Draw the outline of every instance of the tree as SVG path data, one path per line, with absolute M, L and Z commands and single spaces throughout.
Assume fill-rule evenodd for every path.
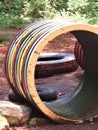
M 90 23 L 94 24 L 98 21 L 96 21 L 98 18 L 98 10 L 97 12 L 98 6 L 98 2 L 96 2 L 93 0 L 76 0 L 72 1 L 74 0 L 69 0 L 67 4 L 68 7 L 67 10 L 70 16 L 71 15 L 72 17 L 72 14 L 74 18 L 75 17 L 80 16 L 78 17 L 83 18 L 89 22 L 87 23 Z
M 55 17 L 55 15 L 58 16 L 58 15 L 64 18 L 66 18 L 66 20 L 75 21 L 75 22 L 77 21 L 86 22 L 84 23 L 98 24 L 98 1 L 96 0 L 1 0 L 0 3 L 0 28 L 4 28 L 13 27 L 20 28 L 23 26 L 36 20 L 43 19 L 50 19 Z

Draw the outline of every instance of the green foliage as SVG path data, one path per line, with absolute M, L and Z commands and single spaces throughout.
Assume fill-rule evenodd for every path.
M 61 12 L 64 10 L 65 11 L 67 11 L 67 6 L 68 0 L 50 0 L 50 3 L 53 8 L 58 11 Z
M 25 16 L 31 18 L 33 21 L 39 19 L 45 19 L 51 17 L 52 17 L 52 10 L 54 13 L 54 9 L 52 9 L 50 4 L 49 0 L 45 0 L 43 1 L 39 0 L 33 1 L 35 0 L 30 0 L 28 8 Z
M 33 21 L 41 19 L 45 19 L 51 17 L 53 13 L 52 12 L 53 10 L 50 5 L 49 0 L 43 0 L 45 1 L 37 0 L 9 0 L 6 2 L 0 2 L 0 24 L 1 24 L 0 28 L 4 28 L 13 27 L 20 28 L 28 23 L 32 22 Z
M 98 24 L 98 1 L 96 0 L 1 0 L 0 3 L 0 28 L 10 28 L 8 27 L 20 28 L 23 26 L 36 20 L 43 19 L 50 19 L 55 17 L 56 16 L 60 16 L 66 20 L 69 21 L 75 21 L 75 22 L 79 21 L 92 24 Z
M 0 2 L 0 24 L 1 24 L 0 28 L 5 28 L 10 26 L 11 27 L 16 27 L 16 28 L 21 26 L 21 24 L 25 24 L 25 22 L 22 18 L 21 16 L 25 7 L 24 6 L 24 1 L 26 0 L 20 0 L 22 1 L 18 0 L 14 0 L 10 1 L 6 2 L 8 3 L 2 2 Z
M 51 0 L 51 4 L 53 8 L 54 8 L 61 13 L 62 17 L 69 21 L 79 22 L 83 22 L 93 24 L 98 24 L 98 1 L 96 0 L 59 0 L 57 1 Z
M 81 17 L 82 21 L 83 19 L 89 23 L 96 24 L 97 20 L 98 22 L 98 16 L 97 18 L 98 14 L 98 9 L 97 11 L 98 6 L 98 2 L 94 2 L 94 0 L 78 0 L 72 1 L 74 0 L 69 0 L 67 6 L 68 6 L 67 10 L 69 11 L 67 11 L 69 16 L 73 16 L 74 20 L 74 21 L 78 21 Z

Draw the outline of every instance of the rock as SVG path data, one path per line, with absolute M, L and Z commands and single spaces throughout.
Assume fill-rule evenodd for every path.
M 2 116 L 0 116 L 0 130 L 9 130 L 9 126 L 8 122 L 6 118 Z
M 26 123 L 27 123 L 30 118 L 31 111 L 32 111 L 30 107 L 25 105 L 17 104 L 7 101 L 0 101 L 0 115 L 6 117 L 6 118 L 8 121 L 9 125 L 20 125 Z
M 31 118 L 30 122 L 29 120 L 29 125 L 32 126 L 40 126 L 50 124 L 52 123 L 49 119 L 45 118 L 37 117 L 33 117 L 35 118 Z

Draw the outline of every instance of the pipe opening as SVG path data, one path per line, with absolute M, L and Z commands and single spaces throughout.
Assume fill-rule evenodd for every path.
M 98 73 L 98 59 L 97 61 L 98 53 L 98 35 L 88 31 L 83 31 L 79 30 L 81 31 L 74 31 L 70 32 L 74 35 L 75 35 L 79 42 L 82 46 L 84 50 L 85 60 L 85 64 L 84 77 L 82 81 L 79 84 L 75 90 L 66 96 L 61 99 L 59 99 L 55 101 L 48 103 L 45 102 L 45 104 L 49 109 L 55 113 L 60 116 L 69 118 L 73 120 L 83 119 L 84 120 L 94 116 L 98 114 L 98 88 L 97 90 L 98 85 L 98 81 L 97 77 Z
M 75 59 L 74 52 L 74 47 L 77 40 L 75 36 L 70 33 L 65 33 L 56 37 L 52 40 L 48 42 L 48 43 L 43 49 L 38 58 L 37 63 L 35 69 L 35 84 L 37 84 L 46 88 L 50 87 L 51 88 L 56 89 L 58 93 L 57 92 L 57 97 L 60 98 L 75 89 L 79 82 L 83 74 L 83 70 L 79 67 L 78 66 Z M 43 59 L 45 58 L 45 61 L 39 61 L 40 57 Z M 57 57 L 61 57 L 61 59 L 58 59 L 54 60 L 53 57 L 59 58 Z M 53 59 L 51 60 L 49 62 L 48 58 L 50 57 Z M 66 81 L 66 86 L 65 84 Z

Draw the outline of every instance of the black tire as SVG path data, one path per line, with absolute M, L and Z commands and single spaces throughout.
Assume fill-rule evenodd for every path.
M 41 53 L 38 59 L 35 70 L 35 78 L 40 78 L 52 76 L 56 74 L 58 74 L 68 72 L 75 71 L 78 67 L 77 63 L 75 59 L 74 54 L 70 53 Z
M 36 88 L 41 99 L 41 100 L 46 101 L 52 101 L 57 99 L 57 90 L 52 88 L 49 86 L 48 87 L 46 86 L 36 85 Z M 8 94 L 8 99 L 13 102 L 17 102 L 24 103 L 29 102 L 23 98 L 15 93 L 11 88 Z

